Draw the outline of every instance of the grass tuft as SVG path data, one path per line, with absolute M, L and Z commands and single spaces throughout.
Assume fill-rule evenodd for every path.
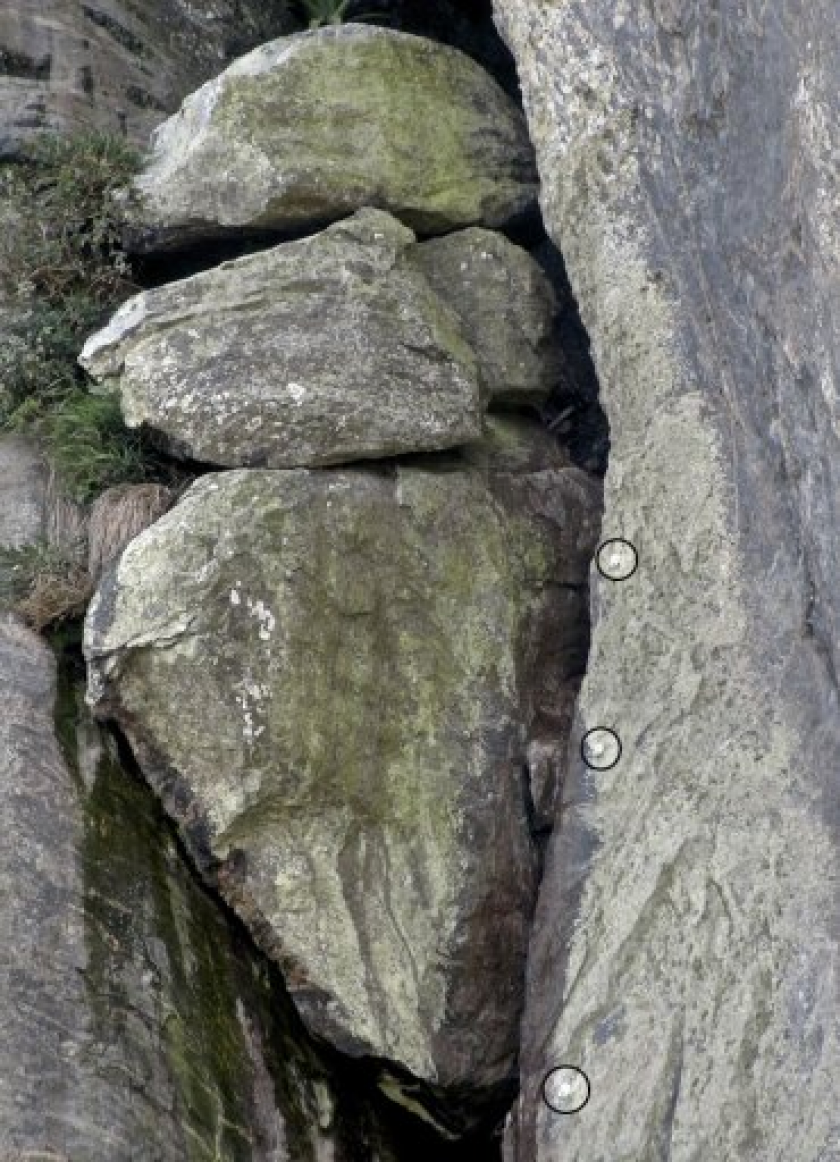
M 105 322 L 114 309 L 136 290 L 122 242 L 124 214 L 133 197 L 126 192 L 139 163 L 138 155 L 121 139 L 95 132 L 65 138 L 42 136 L 32 143 L 22 161 L 0 167 L 0 309 L 5 341 L 0 352 L 0 429 L 33 432 L 40 440 L 63 489 L 75 500 L 86 501 L 115 482 L 147 479 L 160 464 L 140 436 L 124 428 L 116 401 L 91 395 L 75 359 L 87 336 Z

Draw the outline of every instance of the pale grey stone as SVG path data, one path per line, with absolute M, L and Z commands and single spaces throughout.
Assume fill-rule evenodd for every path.
M 0 548 L 17 549 L 42 539 L 46 532 L 48 474 L 44 460 L 35 444 L 29 439 L 20 435 L 6 434 L 0 436 Z
M 775 1162 L 835 1158 L 840 1130 L 840 896 L 838 890 L 840 723 L 837 674 L 840 651 L 840 444 L 838 440 L 838 42 L 834 6 L 826 0 L 769 7 L 762 2 L 618 4 L 610 0 L 496 0 L 496 16 L 517 59 L 540 169 L 545 223 L 562 250 L 592 345 L 612 432 L 603 537 L 624 536 L 638 548 L 638 570 L 624 582 L 593 575 L 593 640 L 573 743 L 588 729 L 608 726 L 622 739 L 622 759 L 609 771 L 587 770 L 575 746 L 548 857 L 532 939 L 523 1041 L 523 1095 L 507 1130 L 507 1158 L 519 1162 Z M 591 1100 L 577 1116 L 557 1116 L 540 1098 L 544 1074 L 560 1063 L 580 1066 L 592 1082 Z
M 142 425 L 156 433 L 173 453 L 224 466 L 314 466 L 451 447 L 479 436 L 483 407 L 475 353 L 463 337 L 456 313 L 435 294 L 425 277 L 402 259 L 415 235 L 385 212 L 368 209 L 312 237 L 228 262 L 207 272 L 146 292 L 126 302 L 106 327 L 86 342 L 79 361 L 105 389 L 117 388 L 128 426 Z
M 0 966 L 0 1155 L 4 1160 L 83 1160 L 89 1162 L 171 1162 L 242 1158 L 255 1162 L 334 1162 L 351 1158 L 366 1135 L 364 1111 L 345 1108 L 330 1071 L 302 1036 L 278 981 L 229 924 L 196 881 L 147 787 L 119 766 L 111 748 L 67 683 L 57 688 L 55 662 L 47 644 L 8 615 L 0 614 Z
M 281 38 L 253 50 L 185 100 L 179 112 L 156 130 L 152 156 L 136 184 L 146 206 L 136 218 L 139 245 L 149 248 L 187 243 L 232 232 L 312 228 L 348 215 L 365 205 L 388 209 L 421 233 L 439 233 L 467 225 L 500 226 L 533 207 L 536 191 L 533 156 L 520 109 L 479 65 L 459 51 L 423 38 L 371 26 L 347 24 Z
M 185 95 L 224 67 L 231 57 L 264 40 L 295 27 L 284 4 L 265 4 L 263 0 L 204 0 L 200 6 L 188 0 L 145 0 L 142 4 L 125 0 L 27 0 L 0 7 L 0 155 L 15 154 L 32 135 L 40 132 L 69 133 L 95 129 L 126 136 L 143 147 L 152 128 L 176 109 Z

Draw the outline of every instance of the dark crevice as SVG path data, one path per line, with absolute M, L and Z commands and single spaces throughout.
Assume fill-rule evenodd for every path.
M 538 413 L 542 422 L 568 450 L 574 464 L 602 477 L 606 471 L 610 444 L 607 418 L 600 404 L 600 390 L 588 335 L 582 323 L 562 255 L 545 234 L 539 244 L 532 249 L 532 254 L 552 283 L 558 300 L 557 337 L 562 356 L 561 376 Z
M 107 13 L 84 4 L 82 10 L 87 20 L 108 34 L 111 38 L 136 57 L 144 57 L 147 51 L 143 40 L 137 35 Z
M 0 76 L 5 76 L 29 80 L 46 81 L 50 78 L 52 66 L 52 57 L 48 54 L 36 59 L 23 52 L 17 51 L 5 46 L 0 46 Z

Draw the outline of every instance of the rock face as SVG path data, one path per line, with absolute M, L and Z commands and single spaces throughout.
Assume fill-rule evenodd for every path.
M 136 184 L 146 203 L 140 219 L 147 232 L 137 246 L 179 245 L 232 232 L 315 228 L 367 205 L 389 210 L 421 234 L 440 233 L 468 225 L 500 226 L 532 207 L 536 193 L 532 154 L 521 111 L 482 68 L 458 51 L 419 37 L 363 25 L 344 25 L 279 39 L 252 51 L 191 96 L 155 133 L 153 157 Z
M 87 342 L 79 360 L 97 379 L 118 382 L 124 416 L 130 427 L 144 425 L 162 436 L 171 451 L 224 466 L 309 466 L 450 447 L 479 436 L 483 409 L 475 355 L 461 334 L 458 317 L 433 291 L 424 276 L 401 260 L 415 235 L 385 212 L 366 211 L 315 236 L 226 263 L 206 273 L 141 294 L 124 305 L 107 327 Z
M 523 953 L 535 886 L 535 855 L 529 831 L 524 769 L 530 740 L 551 710 L 558 652 L 579 634 L 582 591 L 598 489 L 584 473 L 536 456 L 521 428 L 500 426 L 494 450 L 356 470 L 237 471 L 199 479 L 177 506 L 130 545 L 94 600 L 85 627 L 91 698 L 101 713 L 117 717 L 203 869 L 280 964 L 308 1027 L 348 1052 L 388 1059 L 427 1083 L 485 1091 L 510 1078 L 516 1051 Z
M 497 0 L 496 14 L 517 61 L 541 171 L 546 224 L 562 248 L 599 372 L 613 438 L 602 536 L 626 538 L 636 546 L 639 567 L 627 581 L 595 577 L 593 642 L 575 733 L 609 725 L 623 743 L 619 762 L 600 772 L 574 761 L 548 857 L 532 941 L 523 1051 L 523 1096 L 507 1133 L 507 1158 L 519 1162 L 687 1162 L 699 1159 L 825 1161 L 840 1158 L 840 896 L 837 891 L 840 838 L 838 668 L 840 662 L 838 308 L 837 25 L 829 0 L 769 7 L 761 3 L 617 5 L 607 0 Z M 558 1063 L 575 1064 L 590 1077 L 591 1100 L 575 1117 L 555 1114 L 539 1097 L 544 1075 Z
M 238 54 L 263 40 L 290 31 L 294 25 L 283 2 L 268 5 L 259 0 L 208 0 L 199 7 L 187 0 L 146 0 L 141 5 L 127 0 L 28 0 L 22 4 L 4 4 L 0 19 L 0 156 L 13 155 L 32 134 L 40 131 L 71 132 L 92 128 L 126 134 L 139 145 L 145 145 L 150 130 L 177 107 L 184 96 Z

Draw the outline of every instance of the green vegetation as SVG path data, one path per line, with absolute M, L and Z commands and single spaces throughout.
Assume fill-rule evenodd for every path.
M 151 466 L 140 438 L 124 429 L 116 401 L 91 396 L 75 360 L 86 338 L 105 321 L 115 307 L 136 290 L 122 243 L 124 214 L 131 196 L 124 192 L 138 165 L 137 155 L 122 139 L 88 132 L 71 138 L 43 137 L 32 143 L 23 160 L 0 168 L 0 301 L 5 341 L 0 352 L 0 430 L 28 430 L 37 434 L 64 490 L 76 500 L 88 500 L 107 485 L 120 481 L 145 479 Z
M 341 24 L 347 20 L 360 21 L 367 19 L 370 14 L 363 13 L 358 14 L 350 10 L 354 0 L 301 0 L 302 7 L 310 29 L 314 29 L 327 25 Z
M 309 22 L 309 28 L 313 29 L 328 24 L 338 24 L 343 22 L 350 0 L 302 0 L 303 7 Z

